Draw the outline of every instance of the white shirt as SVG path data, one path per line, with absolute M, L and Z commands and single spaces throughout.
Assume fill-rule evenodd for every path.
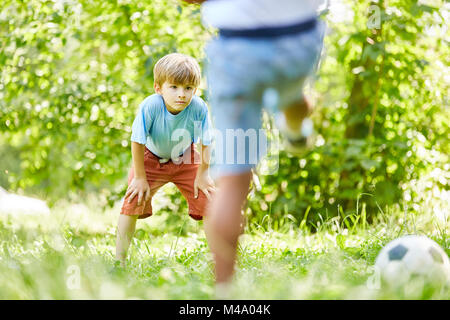
M 202 15 L 203 23 L 207 26 L 226 29 L 252 29 L 264 27 L 280 27 L 300 23 L 317 16 L 317 9 L 319 5 L 324 0 L 211 0 L 203 3 L 202 8 Z

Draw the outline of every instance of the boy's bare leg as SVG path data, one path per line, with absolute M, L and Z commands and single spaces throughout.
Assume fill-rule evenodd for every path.
M 249 189 L 250 180 L 252 176 L 251 172 L 247 172 L 242 174 L 222 177 L 218 179 L 218 190 L 213 198 L 207 215 L 205 219 L 205 231 L 210 249 L 214 257 L 215 265 L 216 283 L 221 284 L 228 283 L 233 275 L 235 262 L 238 239 L 242 231 L 242 226 L 244 221 L 241 213 L 242 207 L 245 202 Z
M 283 110 L 285 117 L 286 123 L 290 130 L 294 131 L 298 131 L 304 119 L 311 114 L 313 108 L 304 96 L 302 99 L 293 103 Z
M 116 244 L 116 258 L 120 263 L 121 267 L 125 267 L 125 263 L 127 252 L 131 242 L 135 230 L 136 222 L 138 215 L 128 215 L 120 214 L 118 222 Z

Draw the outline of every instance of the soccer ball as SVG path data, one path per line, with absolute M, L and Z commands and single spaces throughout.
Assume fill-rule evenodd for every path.
M 375 263 L 375 267 L 380 273 L 381 278 L 385 284 L 395 287 L 404 285 L 414 278 L 418 278 L 426 282 L 440 285 L 444 285 L 450 281 L 450 264 L 448 256 L 440 246 L 432 240 L 424 236 L 408 235 L 396 239 L 388 243 L 381 251 L 377 257 Z

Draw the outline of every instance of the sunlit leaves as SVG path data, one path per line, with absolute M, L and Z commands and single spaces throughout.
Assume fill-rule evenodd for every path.
M 322 59 L 321 66 L 315 85 L 317 92 L 315 116 L 316 127 L 326 143 L 305 156 L 305 166 L 300 169 L 298 159 L 282 155 L 278 176 L 261 176 L 261 184 L 278 185 L 278 198 L 271 202 L 270 213 L 281 217 L 284 206 L 288 205 L 288 212 L 299 219 L 309 205 L 316 214 L 308 219 L 317 220 L 317 212 L 329 217 L 337 214 L 336 204 L 351 212 L 354 211 L 358 195 L 365 192 L 374 195 L 366 200 L 369 215 L 378 211 L 376 204 L 403 203 L 401 194 L 409 180 L 421 177 L 435 166 L 443 167 L 448 160 L 448 135 L 448 110 L 445 93 L 449 91 L 444 76 L 450 56 L 449 47 L 443 44 L 445 24 L 440 11 L 444 1 L 430 1 L 425 8 L 411 0 L 384 1 L 344 1 L 347 9 L 353 12 L 345 15 L 352 18 L 352 22 L 333 21 L 333 14 L 327 20 L 330 31 L 325 39 L 326 54 Z M 380 10 L 380 29 L 368 29 L 367 23 L 370 17 L 369 5 L 377 5 Z M 285 196 L 279 186 L 286 178 L 297 191 L 294 197 Z M 436 153 L 445 161 L 429 163 L 429 159 Z M 265 212 L 259 212 L 256 208 L 251 212 L 260 219 Z M 372 136 L 368 134 L 371 120 L 374 126 Z M 350 127 L 355 127 L 351 135 L 347 134 Z M 447 116 L 447 124 L 442 122 Z M 304 171 L 309 175 L 298 174 Z M 315 197 L 320 191 L 320 198 Z
M 59 2 L 35 0 L 25 1 L 2 1 L 0 8 L 0 26 L 1 36 L 0 119 L 1 137 L 20 151 L 21 172 L 9 172 L 8 183 L 12 189 L 31 187 L 55 198 L 67 195 L 70 190 L 78 192 L 87 188 L 108 188 L 121 180 L 128 170 L 130 157 L 129 144 L 130 127 L 137 107 L 143 98 L 153 93 L 152 84 L 152 67 L 158 58 L 172 51 L 178 51 L 201 58 L 202 41 L 207 35 L 201 25 L 199 12 L 189 6 L 178 7 L 179 1 L 152 1 L 151 5 L 138 1 L 110 1 L 72 0 Z M 85 157 L 86 153 L 97 155 L 93 157 Z

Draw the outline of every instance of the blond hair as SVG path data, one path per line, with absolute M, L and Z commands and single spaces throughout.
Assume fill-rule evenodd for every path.
M 176 84 L 191 85 L 197 87 L 200 85 L 201 77 L 201 71 L 198 62 L 190 56 L 178 53 L 171 53 L 158 60 L 154 67 L 154 82 L 160 86 L 166 81 Z

